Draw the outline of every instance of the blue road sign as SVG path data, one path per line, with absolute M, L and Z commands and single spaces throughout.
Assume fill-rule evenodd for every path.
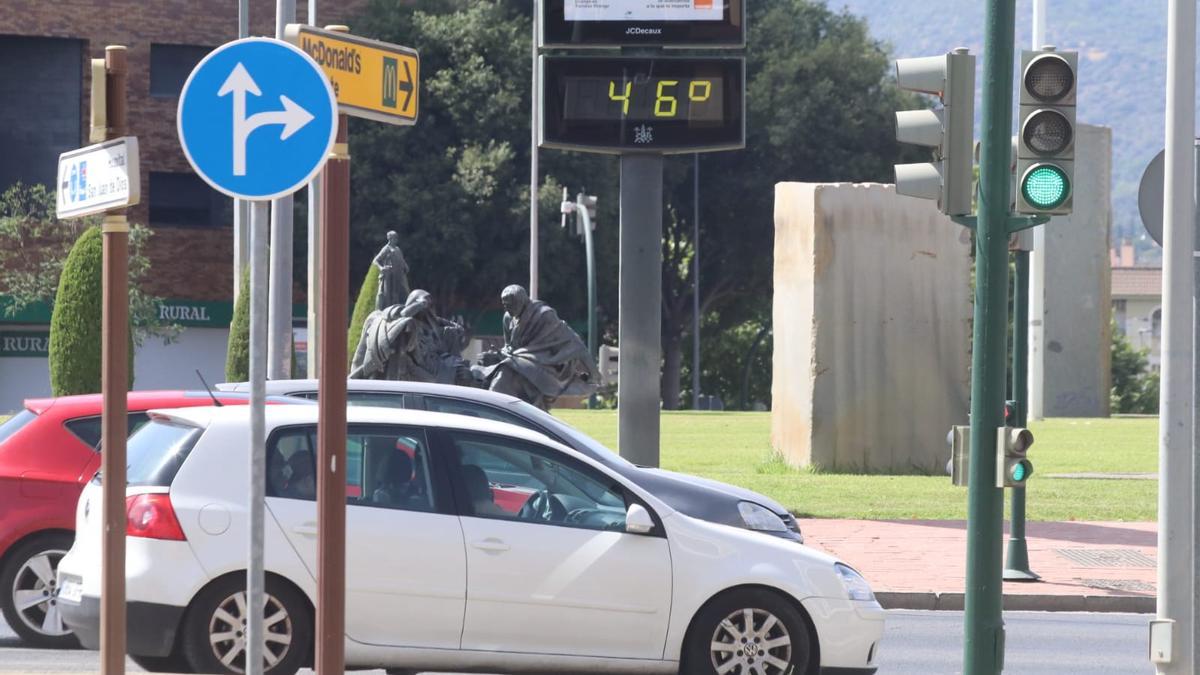
M 178 133 L 185 155 L 197 173 L 215 189 L 237 199 L 266 200 L 290 194 L 311 180 L 324 164 L 335 140 L 337 125 L 337 102 L 329 81 L 315 61 L 297 47 L 282 41 L 266 38 L 246 38 L 222 45 L 202 59 L 191 73 L 181 92 L 177 118 Z

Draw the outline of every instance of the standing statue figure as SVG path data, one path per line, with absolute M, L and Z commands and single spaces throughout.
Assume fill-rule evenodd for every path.
M 600 380 L 593 358 L 579 335 L 560 319 L 554 309 L 540 301 L 531 301 L 526 290 L 518 285 L 510 285 L 503 290 L 501 299 L 506 312 L 503 322 L 505 344 L 501 351 L 485 353 L 479 370 L 491 390 L 515 396 L 547 411 L 560 395 L 586 395 L 594 391 Z
M 432 297 L 427 291 L 417 289 L 410 293 L 406 302 L 373 312 L 367 318 L 351 367 L 350 378 L 361 379 L 402 380 L 473 386 L 482 386 L 470 370 L 470 365 L 460 354 L 465 345 L 465 330 L 460 324 L 439 317 L 434 311 Z
M 407 275 L 409 270 L 408 265 L 398 244 L 398 234 L 394 231 L 388 231 L 387 236 L 387 242 L 374 259 L 373 263 L 379 270 L 379 278 L 376 302 L 376 310 L 382 310 L 397 305 L 403 305 L 410 292 Z

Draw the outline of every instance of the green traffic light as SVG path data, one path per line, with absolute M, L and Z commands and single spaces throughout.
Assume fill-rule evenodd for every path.
M 1026 462 L 1022 461 L 1015 464 L 1012 469 L 1012 480 L 1015 482 L 1021 482 L 1025 480 L 1030 473 L 1029 468 Z
M 1070 183 L 1065 171 L 1056 165 L 1050 164 L 1040 164 L 1029 170 L 1023 178 L 1021 189 L 1025 199 L 1030 205 L 1042 210 L 1049 210 L 1058 207 L 1066 200 L 1070 193 Z

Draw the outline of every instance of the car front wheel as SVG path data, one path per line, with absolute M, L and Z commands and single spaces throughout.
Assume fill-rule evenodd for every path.
M 791 675 L 809 672 L 810 650 L 808 626 L 806 618 L 783 598 L 767 590 L 751 589 L 731 592 L 717 598 L 702 608 L 691 628 L 685 649 L 682 673 L 701 675 Z
M 29 645 L 48 648 L 76 648 L 80 645 L 63 621 L 57 605 L 57 566 L 72 545 L 73 537 L 68 533 L 53 533 L 36 537 L 13 549 L 0 573 L 0 608 L 8 625 Z
M 206 588 L 193 600 L 184 622 L 183 653 L 192 670 L 203 673 L 244 673 L 246 662 L 248 606 L 244 575 L 237 575 L 224 578 Z M 290 675 L 306 664 L 313 637 L 312 620 L 307 604 L 298 592 L 277 579 L 267 578 L 264 614 L 264 671 L 273 675 Z

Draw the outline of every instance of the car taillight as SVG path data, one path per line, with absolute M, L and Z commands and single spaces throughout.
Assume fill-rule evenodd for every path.
M 129 496 L 126 500 L 127 524 L 126 536 L 157 539 L 185 541 L 185 537 L 174 511 L 168 494 L 155 493 Z

